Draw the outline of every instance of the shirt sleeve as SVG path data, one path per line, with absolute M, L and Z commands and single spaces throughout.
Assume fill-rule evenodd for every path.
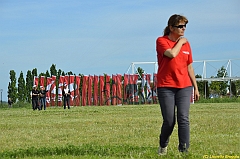
M 158 56 L 161 55 L 163 55 L 166 50 L 171 48 L 171 47 L 167 42 L 165 37 L 159 37 L 157 40 L 156 44 L 157 48 L 156 47 L 158 55 Z

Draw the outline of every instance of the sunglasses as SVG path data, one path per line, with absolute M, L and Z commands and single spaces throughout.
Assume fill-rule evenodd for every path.
M 177 28 L 181 28 L 185 27 L 186 29 L 186 24 L 184 25 L 172 26 Z

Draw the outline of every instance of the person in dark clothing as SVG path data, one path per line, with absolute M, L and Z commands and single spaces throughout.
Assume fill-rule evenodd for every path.
M 67 85 L 68 84 L 65 84 L 63 90 L 62 91 L 62 95 L 64 99 L 64 109 L 66 109 L 66 105 L 68 105 L 68 109 L 70 109 L 70 90 Z
M 40 88 L 40 93 L 39 91 L 40 95 L 39 93 L 40 97 L 41 111 L 43 107 L 45 111 L 46 109 L 46 92 L 49 92 L 47 91 L 46 91 L 44 86 L 42 86 Z
M 9 108 L 11 108 L 13 103 L 14 102 L 10 99 L 12 98 L 8 98 L 8 104 Z
M 33 86 L 32 95 L 31 93 L 32 97 L 32 109 L 34 110 L 39 109 L 37 110 L 41 110 L 39 104 L 39 91 L 37 89 L 36 85 Z

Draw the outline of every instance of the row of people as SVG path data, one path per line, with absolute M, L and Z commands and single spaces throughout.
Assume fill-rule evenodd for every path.
M 37 86 L 35 85 L 34 84 L 33 89 L 31 93 L 32 101 L 32 109 L 35 110 L 42 110 L 42 109 L 46 110 L 46 93 L 48 92 L 45 88 L 44 86 L 40 86 L 40 91 L 37 90 Z M 64 104 L 64 108 L 65 110 L 67 105 L 69 110 L 70 108 L 70 89 L 69 89 L 67 84 L 64 84 L 64 87 L 62 91 L 63 98 Z
M 40 90 L 41 91 L 37 90 L 37 86 L 35 85 L 34 84 L 33 89 L 31 94 L 32 100 L 32 109 L 35 110 L 42 110 L 42 109 L 46 110 L 46 95 L 47 91 L 44 86 L 40 86 Z

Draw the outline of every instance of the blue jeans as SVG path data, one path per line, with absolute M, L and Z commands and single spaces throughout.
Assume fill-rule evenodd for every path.
M 46 110 L 46 98 L 40 98 L 41 107 L 41 111 L 44 106 L 44 110 Z
M 167 146 L 169 142 L 169 138 L 173 131 L 175 123 L 176 123 L 176 117 L 177 116 L 178 128 L 178 132 L 179 144 L 178 148 L 180 152 L 186 152 L 189 147 L 190 134 L 189 121 L 190 97 L 191 98 L 192 87 L 180 88 L 159 87 L 158 89 L 157 87 L 159 101 L 162 115 L 163 119 L 163 123 L 161 129 L 160 137 L 159 139 L 159 143 L 161 147 L 165 147 Z M 176 115 L 175 114 L 175 109 L 177 109 L 177 115 Z

